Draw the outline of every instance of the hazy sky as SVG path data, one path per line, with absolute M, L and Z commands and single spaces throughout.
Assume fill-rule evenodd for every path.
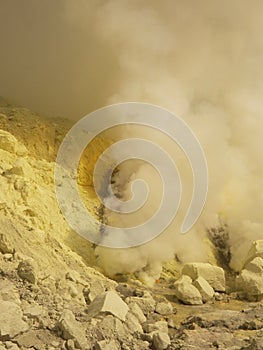
M 116 1 L 105 0 L 0 0 L 0 40 L 1 44 L 0 65 L 0 96 L 44 114 L 54 116 L 65 116 L 77 119 L 88 112 L 104 105 L 114 96 L 124 89 L 123 85 L 130 85 L 131 89 L 125 96 L 127 100 L 139 99 L 153 102 L 157 83 L 169 76 L 170 80 L 166 85 L 167 93 L 172 94 L 173 85 L 182 87 L 187 100 L 191 101 L 199 88 L 199 95 L 206 99 L 211 99 L 211 87 L 221 85 L 225 67 L 227 72 L 226 83 L 230 75 L 240 81 L 240 74 L 253 69 L 253 56 L 250 61 L 241 56 L 248 44 L 254 45 L 255 40 L 261 41 L 263 2 L 259 0 L 152 0 Z M 153 88 L 146 88 L 144 97 L 134 93 L 137 84 L 139 88 L 146 83 Z

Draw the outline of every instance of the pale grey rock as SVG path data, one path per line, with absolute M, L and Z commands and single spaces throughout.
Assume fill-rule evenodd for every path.
M 136 302 L 131 302 L 129 305 L 130 312 L 137 318 L 140 323 L 142 323 L 146 322 L 146 318 L 144 314 L 139 306 Z
M 21 333 L 26 331 L 28 329 L 28 325 L 23 320 L 23 316 L 22 312 L 20 308 L 16 303 L 9 301 L 0 301 L 0 340 L 8 340 L 13 338 L 17 335 Z
M 168 334 L 168 325 L 166 321 L 158 321 L 154 323 L 147 323 L 143 325 L 143 328 L 146 333 L 151 333 L 157 331 L 163 332 Z
M 149 292 L 144 292 L 141 297 L 135 296 L 137 297 L 127 297 L 125 300 L 128 305 L 135 302 L 135 304 L 136 302 L 144 314 L 145 315 L 147 315 L 155 311 L 156 303 L 152 296 Z
M 155 310 L 158 314 L 162 315 L 166 316 L 164 315 L 169 315 L 173 313 L 173 306 L 167 301 L 162 301 L 164 302 L 160 302 L 156 304 L 156 310 Z
M 118 317 L 120 320 L 125 321 L 126 316 L 128 312 L 128 306 L 120 297 L 115 291 L 108 291 L 98 296 L 93 300 L 89 306 L 88 311 L 88 313 L 92 318 L 100 313 L 110 313 L 114 316 Z
M 202 304 L 202 298 L 200 293 L 198 289 L 192 284 L 192 280 L 189 276 L 183 275 L 174 283 L 174 286 L 175 296 L 181 301 L 185 304 L 194 305 L 198 305 Z
M 114 340 L 104 340 L 97 342 L 95 345 L 95 350 L 120 350 L 121 348 L 121 347 L 118 341 Z
M 75 344 L 73 339 L 68 339 L 70 340 L 67 340 L 66 344 L 67 350 L 75 350 L 76 348 L 75 349 Z
M 98 280 L 95 280 L 90 282 L 89 286 L 86 286 L 83 291 L 83 296 L 84 294 L 85 299 L 88 304 L 92 302 L 96 297 L 104 293 L 105 293 L 105 287 L 102 281 Z
M 171 343 L 170 339 L 168 334 L 163 332 L 155 332 L 157 333 L 153 334 L 153 343 L 156 350 L 164 350 L 168 348 L 168 347 Z
M 143 329 L 137 318 L 129 311 L 126 316 L 126 319 L 125 323 L 131 333 L 137 333 L 141 334 L 143 333 Z
M 213 289 L 210 285 L 204 278 L 200 276 L 193 282 L 193 284 L 199 291 L 201 295 L 203 302 L 206 302 L 212 299 L 215 293 Z
M 224 270 L 221 268 L 217 266 L 212 265 L 208 263 L 187 263 L 189 264 L 185 264 L 182 270 L 182 274 L 190 276 L 192 280 L 196 280 L 200 276 L 204 278 L 212 287 L 215 291 L 221 292 L 225 291 L 225 277 Z

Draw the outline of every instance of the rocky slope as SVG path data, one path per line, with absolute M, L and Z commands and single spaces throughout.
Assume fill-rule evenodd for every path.
M 0 176 L 1 182 L 0 205 L 0 350 L 9 349 L 14 350 L 97 349 L 139 349 L 263 349 L 263 306 L 260 302 L 263 292 L 262 279 L 262 247 L 256 243 L 251 249 L 247 263 L 236 284 L 235 277 L 223 269 L 206 264 L 187 264 L 180 273 L 180 266 L 175 260 L 166 264 L 160 278 L 151 289 L 131 276 L 116 276 L 115 280 L 107 278 L 97 266 L 94 250 L 91 244 L 74 233 L 66 223 L 58 208 L 54 189 L 53 174 L 56 151 L 71 123 L 62 119 L 45 120 L 26 109 L 11 107 L 1 100 L 0 113 Z M 96 215 L 99 206 L 90 187 L 91 179 L 82 175 L 82 183 L 87 207 Z M 249 297 L 253 302 L 239 300 L 243 297 Z M 84 174 L 90 169 L 86 166 Z M 249 292 L 253 285 L 253 294 Z M 240 288 L 237 294 L 236 286 Z

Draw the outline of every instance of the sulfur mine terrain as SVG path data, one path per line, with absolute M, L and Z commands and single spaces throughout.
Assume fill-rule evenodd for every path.
M 152 286 L 147 286 L 134 275 L 105 276 L 103 269 L 99 267 L 93 245 L 72 231 L 60 212 L 56 199 L 53 176 L 56 153 L 63 138 L 73 122 L 61 119 L 44 119 L 26 109 L 11 106 L 1 100 L 0 115 L 0 178 L 1 182 L 0 203 L 0 350 L 56 350 L 93 349 L 98 350 L 197 349 L 245 349 L 250 350 L 263 349 L 263 305 L 260 300 L 263 295 L 263 241 L 254 242 L 248 254 L 247 261 L 239 277 L 228 268 L 228 252 L 224 244 L 224 231 L 213 231 L 213 253 L 217 262 L 212 265 L 205 263 L 187 264 L 183 266 L 175 259 L 165 263 L 159 279 Z M 90 171 L 95 160 L 98 149 L 103 149 L 103 140 L 92 145 L 88 157 L 84 155 L 79 170 L 79 180 L 86 206 L 96 216 L 101 217 L 100 205 L 93 192 Z

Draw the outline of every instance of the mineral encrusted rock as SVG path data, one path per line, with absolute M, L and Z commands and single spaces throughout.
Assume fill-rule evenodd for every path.
M 190 276 L 192 280 L 196 280 L 200 276 L 204 278 L 211 286 L 214 290 L 220 292 L 224 292 L 225 290 L 225 274 L 223 269 L 217 266 L 212 265 L 208 263 L 187 263 L 189 264 L 185 264 L 182 270 L 182 274 Z

